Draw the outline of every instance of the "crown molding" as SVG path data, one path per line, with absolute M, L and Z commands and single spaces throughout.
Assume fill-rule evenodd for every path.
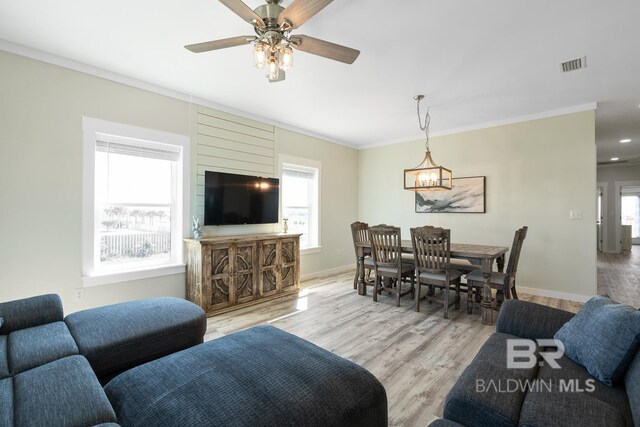
M 2 39 L 0 39 L 0 50 L 24 57 L 108 80 L 189 103 L 201 105 L 231 114 L 258 121 L 325 141 L 354 149 L 360 149 L 357 145 L 348 143 L 331 137 L 282 122 L 251 113 L 218 103 L 217 102 L 151 83 L 125 75 L 52 54 Z
M 488 122 L 436 132 L 431 132 L 430 137 L 437 137 L 496 127 L 530 121 L 553 117 L 587 111 L 596 110 L 598 105 L 595 101 L 590 103 L 582 104 L 554 110 L 527 115 L 503 119 L 496 121 Z M 414 135 L 395 139 L 388 141 L 381 141 L 359 146 L 360 149 L 365 149 L 416 141 L 420 139 L 422 135 Z

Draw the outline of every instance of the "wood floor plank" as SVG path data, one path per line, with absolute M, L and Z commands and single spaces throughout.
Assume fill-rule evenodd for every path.
M 617 254 L 611 254 L 598 252 L 597 263 L 598 279 L 598 294 L 606 295 L 619 302 L 628 304 L 636 308 L 640 309 L 640 246 L 633 245 L 631 251 L 624 252 Z
M 442 416 L 444 399 L 459 376 L 476 354 L 489 335 L 495 331 L 495 326 L 482 325 L 478 303 L 472 315 L 467 315 L 465 294 L 460 310 L 449 309 L 450 320 L 444 319 L 442 304 L 421 302 L 421 312 L 415 312 L 415 301 L 408 295 L 402 298 L 400 307 L 395 307 L 395 296 L 381 295 L 377 303 L 373 302 L 370 291 L 368 296 L 359 296 L 353 288 L 353 272 L 304 282 L 297 298 L 275 300 L 209 318 L 205 341 L 261 324 L 269 324 L 296 335 L 363 366 L 375 375 L 384 384 L 388 397 L 390 426 L 423 426 Z M 519 298 L 574 311 L 580 310 L 580 304 L 554 299 L 522 294 Z

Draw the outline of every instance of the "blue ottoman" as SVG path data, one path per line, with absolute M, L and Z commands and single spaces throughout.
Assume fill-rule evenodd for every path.
M 105 391 L 115 411 L 119 423 L 124 426 L 363 426 L 387 426 L 387 397 L 382 384 L 367 370 L 293 335 L 269 326 L 259 326 L 205 343 L 137 367 L 117 376 L 105 386 Z
M 204 311 L 193 303 L 177 298 L 152 298 L 95 308 L 70 314 L 64 320 L 79 349 L 79 353 L 87 358 L 97 377 L 104 383 L 119 373 L 144 363 L 203 342 L 203 337 L 206 330 L 206 319 Z

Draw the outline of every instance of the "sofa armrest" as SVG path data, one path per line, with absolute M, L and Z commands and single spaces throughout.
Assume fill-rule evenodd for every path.
M 568 321 L 575 315 L 573 313 L 547 306 L 530 302 L 517 300 L 506 300 L 502 305 L 498 317 L 495 331 L 517 336 L 526 339 L 552 339 L 557 331 Z
M 0 329 L 0 335 L 7 335 L 12 332 L 23 329 L 63 320 L 63 311 L 62 302 L 59 296 L 55 294 L 48 294 L 39 296 L 0 303 L 0 315 L 3 319 L 4 323 Z

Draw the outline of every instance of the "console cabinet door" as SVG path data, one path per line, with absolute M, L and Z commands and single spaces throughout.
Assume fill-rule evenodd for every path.
M 237 243 L 233 252 L 233 285 L 235 297 L 234 303 L 243 303 L 254 300 L 257 295 L 257 268 L 258 264 L 256 256 L 256 242 L 247 242 L 245 243 Z
M 279 284 L 279 240 L 264 240 L 259 243 L 260 248 L 259 253 L 260 276 L 259 277 L 259 296 L 268 296 L 278 293 L 280 289 Z
M 219 245 L 207 245 L 207 250 L 205 251 L 205 264 L 202 269 L 208 273 L 209 278 L 204 279 L 210 284 L 207 294 L 205 294 L 203 299 L 209 304 L 205 311 L 221 309 L 229 306 L 234 303 L 232 276 L 233 271 L 230 264 L 232 246 L 227 244 Z
M 295 288 L 298 282 L 297 275 L 298 277 L 298 245 L 299 239 L 295 238 L 291 238 L 289 239 L 282 239 L 279 241 L 281 246 L 280 249 L 280 258 L 279 262 L 280 268 L 280 285 L 279 289 L 283 291 L 287 291 Z

